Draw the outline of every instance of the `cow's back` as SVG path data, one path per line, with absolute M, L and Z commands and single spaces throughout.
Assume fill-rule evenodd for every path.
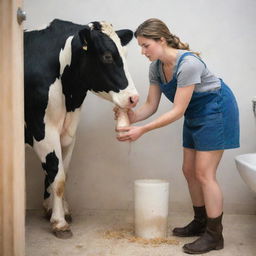
M 25 79 L 26 86 L 35 79 L 37 75 L 47 76 L 51 81 L 50 76 L 54 74 L 56 79 L 59 75 L 59 54 L 60 50 L 64 47 L 66 39 L 70 36 L 75 34 L 83 26 L 75 24 L 70 22 L 58 20 L 54 20 L 48 27 L 42 30 L 29 31 L 24 33 L 24 57 Z

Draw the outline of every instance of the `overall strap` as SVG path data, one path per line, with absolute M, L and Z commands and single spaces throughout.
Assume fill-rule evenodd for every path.
M 184 57 L 189 56 L 193 56 L 202 62 L 206 68 L 206 64 L 202 61 L 202 59 L 195 54 L 191 52 L 186 52 L 181 55 L 177 64 L 176 70 L 174 76 L 175 77 L 176 77 L 178 70 L 180 64 L 184 58 Z

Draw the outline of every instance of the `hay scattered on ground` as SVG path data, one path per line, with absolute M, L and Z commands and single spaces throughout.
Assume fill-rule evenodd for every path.
M 106 239 L 123 239 L 127 240 L 132 243 L 137 243 L 141 244 L 146 245 L 158 246 L 162 244 L 174 245 L 178 245 L 180 243 L 177 240 L 169 238 L 162 238 L 146 239 L 134 236 L 134 230 L 129 228 L 126 229 L 124 228 L 116 230 L 109 230 L 105 231 L 103 237 Z

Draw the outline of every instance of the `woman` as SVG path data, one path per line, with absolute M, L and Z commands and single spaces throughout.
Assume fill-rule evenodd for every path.
M 222 249 L 224 245 L 222 230 L 223 200 L 221 190 L 216 180 L 216 171 L 225 149 L 239 148 L 239 127 L 238 108 L 234 95 L 224 82 L 211 73 L 198 54 L 190 51 L 188 44 L 182 43 L 179 38 L 171 33 L 168 28 L 160 19 L 148 19 L 137 28 L 135 35 L 144 55 L 151 61 L 149 73 L 150 83 L 147 101 L 136 111 L 129 110 L 128 114 L 131 124 L 148 118 L 157 111 L 162 92 L 173 104 L 171 110 L 149 123 L 142 126 L 131 126 L 118 129 L 118 131 L 126 132 L 118 136 L 119 141 L 134 141 L 147 132 L 168 125 L 184 116 L 183 135 L 183 172 L 187 182 L 194 209 L 194 219 L 184 227 L 173 229 L 173 234 L 180 237 L 201 236 L 192 243 L 186 244 L 182 247 L 185 253 L 198 254 L 214 250 Z M 116 107 L 115 112 L 117 118 L 119 112 Z

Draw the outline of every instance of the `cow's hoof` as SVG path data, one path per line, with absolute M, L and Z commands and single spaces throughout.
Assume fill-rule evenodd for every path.
M 70 230 L 53 230 L 53 234 L 58 238 L 63 239 L 68 239 L 72 237 L 73 235 L 72 231 Z

